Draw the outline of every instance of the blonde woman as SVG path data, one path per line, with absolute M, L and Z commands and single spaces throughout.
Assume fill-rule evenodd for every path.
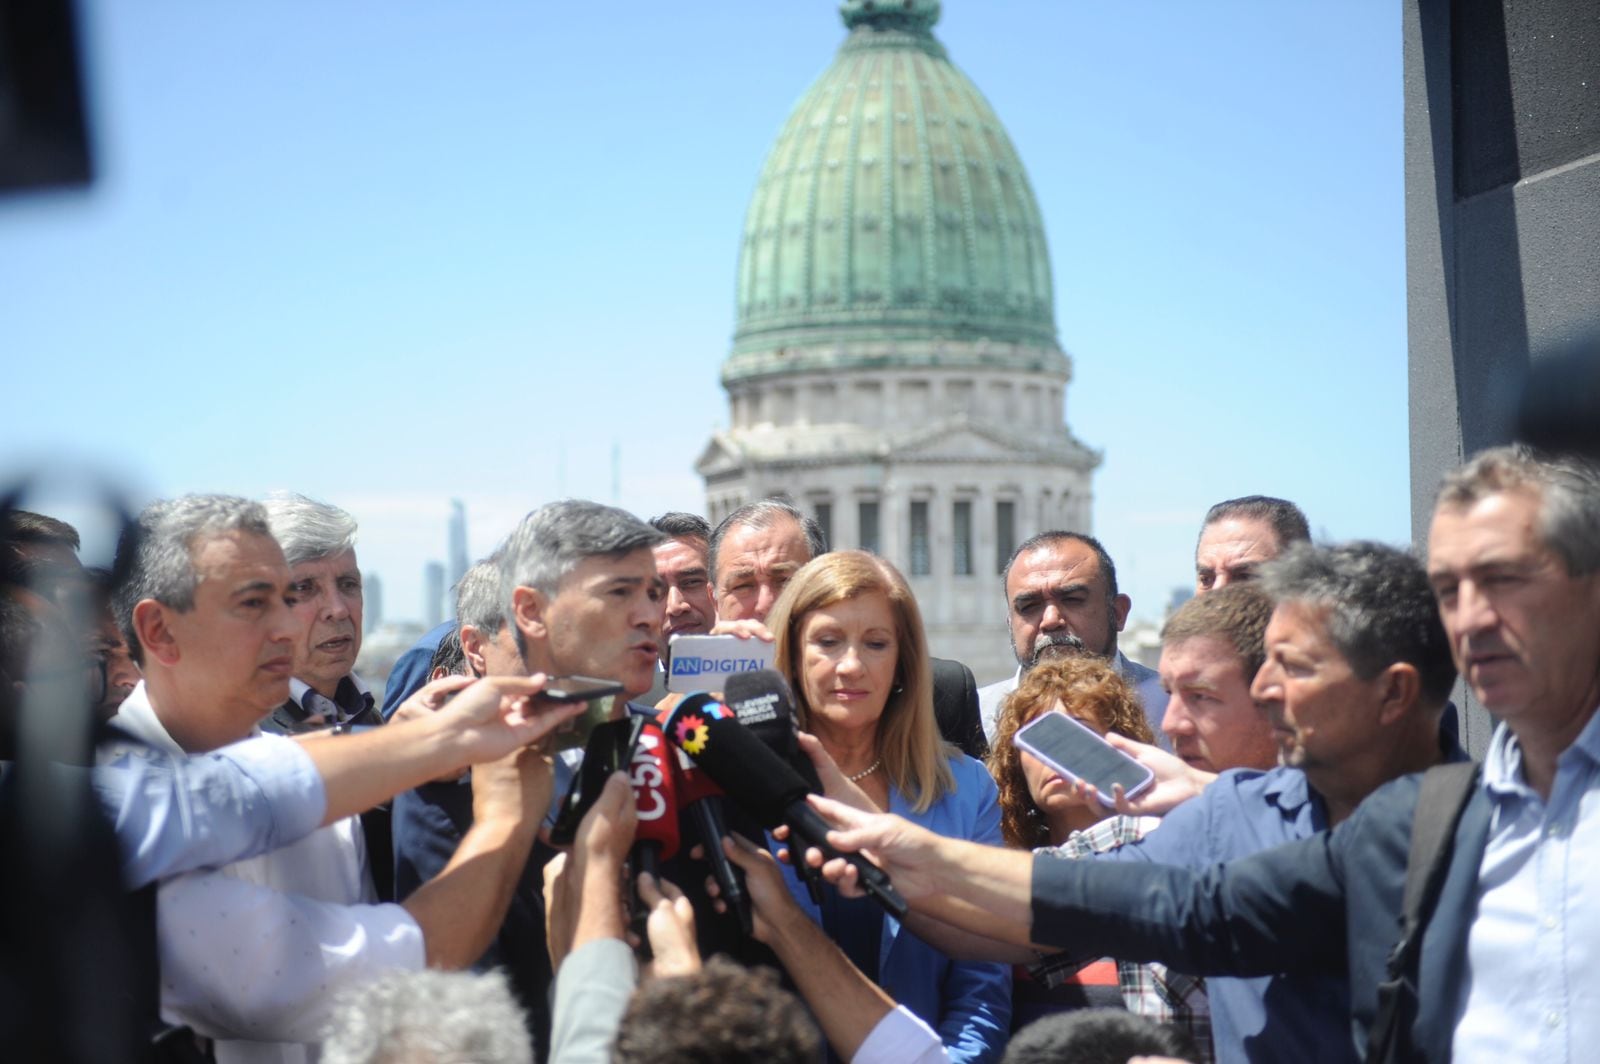
M 996 787 L 983 767 L 941 739 L 934 715 L 929 657 L 920 611 L 903 577 L 890 563 L 863 551 L 837 551 L 820 556 L 797 571 L 767 619 L 776 641 L 776 666 L 794 689 L 800 727 L 815 736 L 843 773 L 878 805 L 944 835 L 992 843 L 1002 841 Z M 939 1032 L 953 1062 L 997 1061 L 1005 1047 L 1010 1017 L 1010 972 L 1004 964 L 954 961 L 906 931 L 868 899 L 845 899 L 829 888 L 819 910 L 792 872 L 787 873 L 792 894 L 862 971 Z

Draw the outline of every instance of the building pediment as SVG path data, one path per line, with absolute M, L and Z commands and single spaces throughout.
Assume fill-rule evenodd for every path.
M 736 472 L 745 465 L 745 458 L 739 445 L 725 433 L 716 433 L 703 450 L 695 462 L 694 467 L 697 473 L 704 478 L 711 478 L 721 474 Z
M 1099 464 L 1100 456 L 1079 442 L 1063 429 L 1054 434 L 1043 436 L 1014 432 L 993 423 L 962 417 L 933 424 L 899 436 L 891 447 L 890 457 L 898 460 L 927 462 L 938 461 L 1012 461 L 1029 463 L 1066 464 L 1090 470 Z

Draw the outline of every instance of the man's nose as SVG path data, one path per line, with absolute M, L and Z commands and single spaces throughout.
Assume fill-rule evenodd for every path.
M 309 622 L 302 623 L 301 618 L 285 603 L 281 601 L 272 609 L 269 637 L 272 642 L 289 642 L 301 637 L 309 631 Z
M 1196 730 L 1194 722 L 1181 696 L 1175 694 L 1170 697 L 1161 725 L 1161 731 L 1171 737 L 1193 734 Z
M 759 585 L 756 608 L 754 616 L 764 622 L 773 607 L 778 596 L 778 589 L 771 584 L 765 582 Z
M 675 585 L 669 585 L 665 600 L 665 614 L 670 617 L 678 615 L 689 608 L 686 599 Z
M 1460 634 L 1480 634 L 1498 626 L 1498 614 L 1488 596 L 1471 581 L 1462 581 L 1456 591 L 1456 599 L 1446 618 L 1447 623 L 1453 622 L 1452 626 Z
M 331 620 L 340 620 L 350 617 L 349 605 L 344 595 L 335 590 L 330 590 L 322 595 L 319 612 L 324 619 Z
M 1041 616 L 1040 625 L 1041 630 L 1050 631 L 1065 626 L 1065 615 L 1057 604 L 1050 602 L 1045 605 Z
M 1250 697 L 1257 702 L 1271 701 L 1281 693 L 1278 689 L 1278 682 L 1275 666 L 1268 660 L 1262 664 L 1250 687 Z

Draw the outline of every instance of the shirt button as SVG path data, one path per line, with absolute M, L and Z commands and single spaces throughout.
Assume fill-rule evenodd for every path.
M 1556 823 L 1549 825 L 1546 829 L 1545 833 L 1548 838 L 1558 840 L 1562 838 L 1563 834 L 1563 828 L 1561 824 Z
M 1552 1011 L 1545 1015 L 1545 1022 L 1546 1026 L 1553 1029 L 1559 1027 L 1561 1022 L 1561 1017 L 1558 1012 Z
M 1559 920 L 1553 915 L 1548 915 L 1544 917 L 1542 922 L 1545 929 L 1550 930 L 1554 930 L 1558 928 L 1559 924 Z

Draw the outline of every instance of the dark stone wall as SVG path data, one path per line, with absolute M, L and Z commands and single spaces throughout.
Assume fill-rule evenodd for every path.
M 1434 493 L 1441 473 L 1481 448 L 1508 441 L 1522 378 L 1530 361 L 1600 325 L 1600 3 L 1595 0 L 1407 0 L 1403 9 L 1406 202 L 1412 508 L 1414 539 L 1424 546 Z M 1463 741 L 1481 754 L 1493 722 L 1459 687 L 1456 704 L 1463 707 Z

